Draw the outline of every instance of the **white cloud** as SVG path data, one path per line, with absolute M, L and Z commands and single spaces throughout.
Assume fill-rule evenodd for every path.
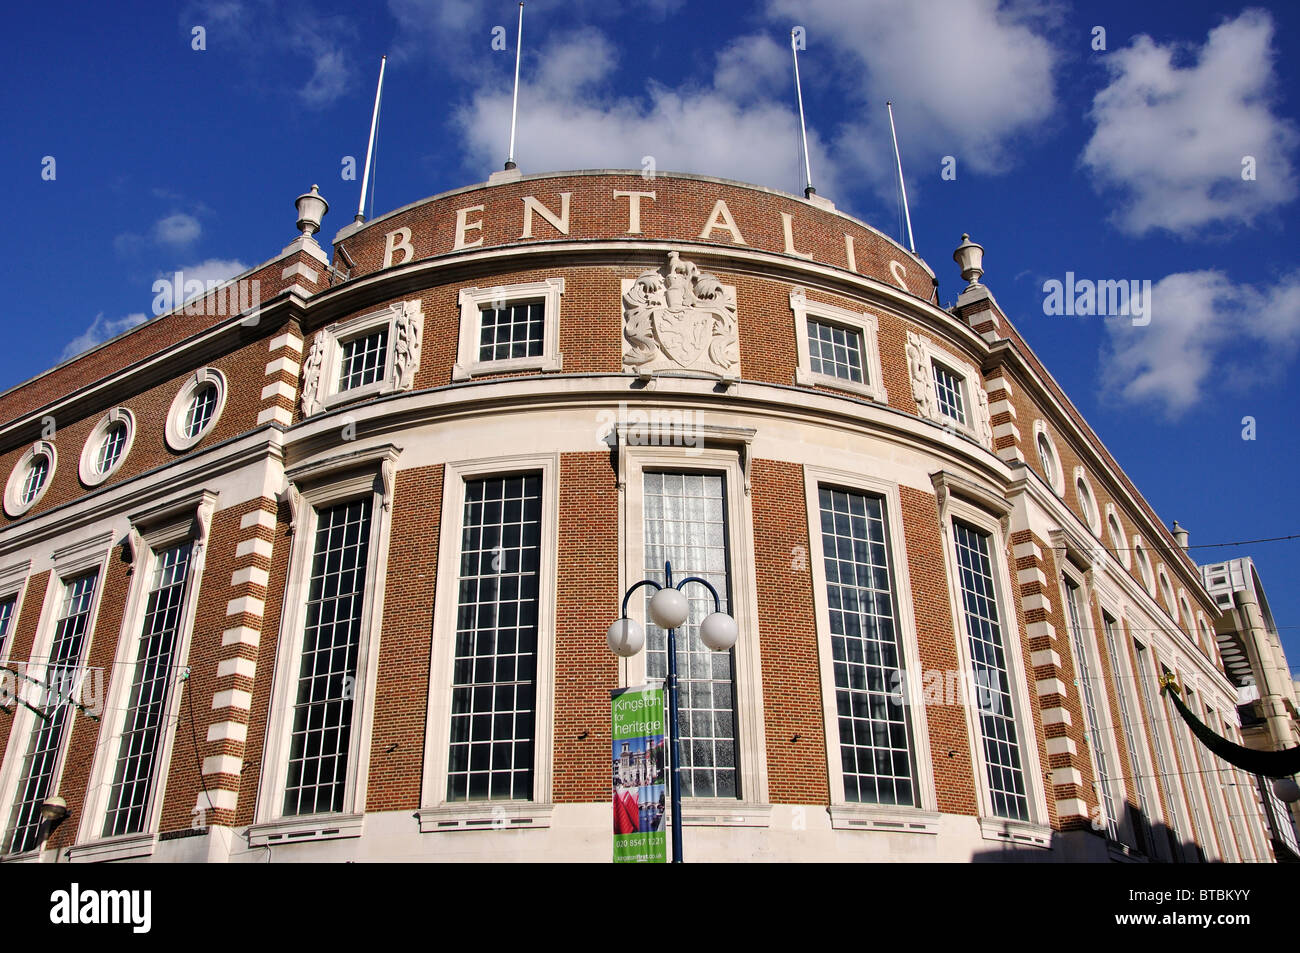
M 213 258 L 179 268 L 185 282 L 196 280 L 204 283 L 205 289 L 209 281 L 222 282 L 247 270 L 249 266 L 236 259 L 219 259 Z M 173 279 L 173 273 L 160 273 L 158 277 L 166 279 Z
M 527 172 L 591 168 L 643 168 L 643 157 L 652 156 L 657 170 L 707 173 L 797 191 L 802 185 L 796 148 L 797 118 L 791 103 L 752 94 L 742 101 L 734 95 L 737 78 L 728 55 L 720 55 L 712 82 L 671 88 L 651 82 L 642 97 L 605 94 L 616 66 L 617 53 L 603 33 L 587 28 L 550 44 L 541 57 L 543 68 L 532 77 L 526 76 L 520 94 L 517 160 Z M 480 171 L 498 168 L 507 151 L 511 102 L 508 86 L 479 90 L 454 116 L 466 151 L 466 165 Z M 755 67 L 758 80 L 771 71 L 762 65 L 771 52 L 761 39 L 745 38 L 731 45 Z M 838 175 L 820 138 L 810 130 L 810 151 L 821 181 L 833 182 Z M 772 149 L 773 142 L 790 144 L 788 150 Z
M 1000 173 L 1016 165 L 1021 138 L 1037 132 L 1056 110 L 1055 75 L 1061 56 L 1044 34 L 1056 15 L 1056 3 L 979 0 L 769 0 L 768 18 L 788 29 L 795 24 L 805 27 L 807 50 L 799 55 L 805 98 L 842 95 L 853 112 L 836 134 L 837 155 L 845 165 L 854 167 L 884 196 L 892 196 L 897 188 L 885 100 L 893 100 L 905 169 L 936 168 L 942 155 L 954 155 L 960 172 Z M 826 128 L 839 117 L 809 115 L 810 125 Z
M 143 313 L 132 313 L 117 319 L 104 320 L 104 315 L 100 311 L 84 332 L 71 340 L 64 348 L 59 361 L 65 361 L 146 321 L 148 317 Z
M 154 239 L 158 244 L 168 246 L 186 246 L 198 239 L 201 233 L 201 225 L 194 216 L 184 213 L 177 213 L 160 218 L 155 224 L 153 231 Z
M 331 104 L 346 92 L 355 72 L 351 66 L 347 44 L 354 32 L 348 23 L 338 18 L 328 19 L 301 15 L 296 16 L 290 45 L 297 52 L 304 53 L 312 60 L 313 73 L 298 91 L 299 98 L 310 108 L 323 108 Z
M 1252 9 L 1210 31 L 1205 44 L 1199 48 L 1183 44 L 1160 45 L 1146 35 L 1136 37 L 1127 48 L 1106 54 L 1104 61 L 1112 81 L 1095 96 L 1090 116 L 1096 128 L 1081 157 L 1101 188 L 1117 188 L 1122 198 L 1114 219 L 1124 231 L 1140 235 L 1157 228 L 1185 236 L 1202 226 L 1246 224 L 1295 197 L 1297 189 L 1291 155 L 1299 140 L 1294 123 L 1273 113 L 1270 98 L 1275 85 L 1272 17 L 1266 11 Z M 1242 180 L 1243 156 L 1256 158 L 1256 180 Z
M 1107 321 L 1108 338 L 1101 355 L 1103 392 L 1111 397 L 1160 410 L 1169 418 L 1177 418 L 1200 402 L 1209 386 L 1245 389 L 1281 373 L 1300 347 L 1300 270 L 1264 287 L 1234 284 L 1221 270 L 1206 270 L 1168 275 L 1152 286 L 1149 325 L 1135 327 L 1128 318 Z

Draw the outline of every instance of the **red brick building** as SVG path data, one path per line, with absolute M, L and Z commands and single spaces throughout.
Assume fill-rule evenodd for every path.
M 686 849 L 689 860 L 1272 860 L 1256 788 L 1199 748 L 1157 693 L 1160 674 L 1172 671 L 1213 727 L 1236 736 L 1236 700 L 1210 632 L 1219 613 L 1191 562 L 975 276 L 951 311 L 939 307 L 933 271 L 897 243 L 825 202 L 701 176 L 588 172 L 525 176 L 509 172 L 340 230 L 330 259 L 315 241 L 314 197 L 302 202 L 304 237 L 232 282 L 1 394 L 0 647 L 8 680 L 0 724 L 0 805 L 10 860 L 92 860 L 608 859 L 611 850 L 609 690 L 664 675 L 664 634 L 649 626 L 646 651 L 622 661 L 604 643 L 627 586 L 664 568 L 710 579 L 741 627 L 734 650 L 709 654 L 695 630 L 708 605 L 697 591 L 680 642 Z

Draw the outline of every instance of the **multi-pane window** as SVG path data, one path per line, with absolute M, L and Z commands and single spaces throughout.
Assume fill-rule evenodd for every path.
M 453 675 L 447 801 L 533 798 L 540 567 L 542 478 L 538 473 L 467 480 L 465 484 Z
M 1177 859 L 1182 853 L 1180 825 L 1176 804 L 1176 791 L 1177 779 L 1170 771 L 1168 758 L 1159 725 L 1152 723 L 1150 732 L 1156 761 L 1156 772 L 1165 783 L 1168 825 L 1166 829 L 1172 856 Z M 1163 709 L 1157 706 L 1153 688 L 1151 670 L 1148 663 L 1146 648 L 1135 641 L 1134 646 L 1137 656 L 1138 681 L 1149 719 L 1157 720 Z
M 506 304 L 501 307 L 490 307 L 480 310 L 480 320 L 479 361 L 495 361 L 540 356 L 543 352 L 545 301 L 539 300 Z
M 50 462 L 48 457 L 43 454 L 38 454 L 32 458 L 23 482 L 19 501 L 24 505 L 32 503 L 40 493 L 48 478 L 50 469 Z
M 102 438 L 96 456 L 95 467 L 98 474 L 106 474 L 113 469 L 121 457 L 126 443 L 128 434 L 127 425 L 120 420 L 109 425 Z
M 1216 771 L 1206 769 L 1207 759 L 1203 753 L 1203 746 L 1194 741 L 1196 753 L 1197 774 L 1204 786 L 1223 860 L 1232 860 L 1230 845 L 1232 837 L 1227 825 L 1224 811 L 1220 799 L 1222 791 L 1217 784 L 1211 783 L 1209 779 L 1220 777 Z M 1198 702 L 1192 689 L 1186 688 L 1187 707 L 1195 714 L 1198 709 Z M 1212 723 L 1207 716 L 1206 725 Z
M 344 342 L 341 346 L 341 372 L 338 390 L 342 392 L 366 386 L 382 379 L 385 374 L 388 343 L 388 326 L 386 325 L 370 333 Z
M 163 735 L 164 720 L 173 678 L 173 664 L 181 626 L 192 543 L 187 541 L 157 553 L 155 557 L 143 626 L 103 832 L 103 836 L 108 837 L 140 832 L 143 828 L 150 796 L 156 776 L 156 763 Z
M 188 438 L 195 438 L 204 431 L 211 421 L 219 398 L 217 386 L 210 384 L 204 384 L 199 386 L 188 404 L 182 426 L 183 435 Z
M 966 422 L 965 403 L 963 393 L 963 378 L 938 362 L 932 363 L 937 402 L 939 413 L 965 426 Z
M 293 706 L 289 764 L 283 811 L 286 816 L 342 811 L 348 770 L 358 655 L 369 553 L 372 501 L 367 497 L 318 510 L 296 700 Z
M 1117 803 L 1114 794 L 1102 730 L 1103 721 L 1099 714 L 1097 695 L 1100 680 L 1092 673 L 1082 626 L 1079 588 L 1068 576 L 1064 576 L 1070 630 L 1076 670 L 1084 704 L 1087 734 L 1106 820 L 1107 837 L 1115 841 L 1119 841 Z
M 821 524 L 845 798 L 849 802 L 914 805 L 916 801 L 906 700 L 901 696 L 903 663 L 898 637 L 883 504 L 879 498 L 821 486 L 819 493 Z
M 1138 811 L 1132 822 L 1138 849 L 1149 854 L 1152 848 L 1149 821 L 1151 816 L 1145 781 L 1138 756 L 1137 740 L 1127 697 L 1128 687 L 1123 680 L 1116 675 L 1116 690 L 1122 730 L 1132 766 L 1131 775 L 1132 787 L 1137 800 Z M 1103 624 L 1107 646 L 1113 669 L 1118 673 L 1119 663 L 1115 633 L 1115 620 L 1103 614 Z
M 43 717 L 38 717 L 32 729 L 8 826 L 7 853 L 19 853 L 32 850 L 39 846 L 42 820 L 39 807 L 50 794 L 61 746 L 82 675 L 81 663 L 97 580 L 97 573 L 91 573 L 65 583 L 62 605 L 57 620 L 40 706 Z
M 813 373 L 826 375 L 858 383 L 864 383 L 861 335 L 856 331 L 809 318 L 807 322 L 809 345 L 809 355 L 810 369 Z
M 693 583 L 684 588 L 690 610 L 687 622 L 676 631 L 679 714 L 677 727 L 681 753 L 681 784 L 684 797 L 740 797 L 735 720 L 734 650 L 714 653 L 699 638 L 699 625 L 715 608 L 708 589 Z M 703 577 L 717 589 L 723 612 L 729 612 L 729 553 L 724 478 L 721 474 L 649 473 L 644 473 L 644 577 L 663 584 L 666 561 L 671 563 L 675 583 L 688 576 Z M 667 632 L 647 622 L 647 678 L 667 679 Z M 652 592 L 646 592 L 647 618 Z
M 953 521 L 961 597 L 974 683 L 978 690 L 977 711 L 992 808 L 995 816 L 1028 821 L 1029 813 L 1021 749 L 1010 691 L 1010 677 L 999 614 L 991 560 L 989 535 L 959 521 Z
M 1169 701 L 1164 710 L 1168 719 L 1174 739 L 1176 751 L 1176 760 L 1181 763 L 1182 774 L 1185 779 L 1187 796 L 1193 829 L 1196 833 L 1198 841 L 1194 846 L 1202 862 L 1206 860 L 1205 846 L 1212 842 L 1206 835 L 1206 828 L 1195 787 L 1198 774 L 1187 743 L 1190 731 L 1173 707 L 1173 701 Z M 1162 674 L 1166 679 L 1173 675 L 1168 668 L 1161 666 Z
M 12 622 L 17 599 L 16 595 L 0 600 L 0 653 L 3 653 Z

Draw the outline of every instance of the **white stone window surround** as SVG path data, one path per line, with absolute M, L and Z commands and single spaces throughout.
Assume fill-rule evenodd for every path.
M 1079 503 L 1080 512 L 1084 522 L 1098 539 L 1103 539 L 1102 523 L 1098 501 L 1090 480 L 1083 466 L 1079 465 L 1073 469 L 1073 483 Z
M 1108 502 L 1105 506 L 1107 531 L 1109 536 L 1111 546 L 1114 550 L 1116 556 L 1126 569 L 1131 569 L 1132 561 L 1130 548 L 1126 543 L 1121 521 L 1114 503 Z
M 136 433 L 135 417 L 131 410 L 121 407 L 116 407 L 101 418 L 85 441 L 79 462 L 79 477 L 82 483 L 88 487 L 93 487 L 101 484 L 111 477 L 124 463 L 133 445 Z M 116 459 L 108 469 L 102 472 L 98 471 L 98 465 L 101 447 L 111 428 L 117 424 L 125 427 L 125 436 L 123 444 Z
M 716 432 L 706 427 L 691 435 L 692 445 L 677 447 L 633 443 L 646 437 L 618 430 L 620 507 L 621 511 L 620 595 L 645 576 L 644 475 L 646 471 L 722 474 L 727 508 L 731 613 L 739 625 L 739 638 L 733 650 L 736 715 L 736 749 L 739 762 L 740 798 L 683 798 L 683 823 L 688 826 L 771 826 L 771 807 L 769 803 L 756 584 L 754 565 L 752 505 L 749 493 L 747 459 L 752 431 Z M 637 685 L 645 682 L 645 649 L 632 658 L 619 660 L 620 685 Z M 643 598 L 633 598 L 628 607 L 630 617 L 645 625 Z M 612 622 L 621 606 L 610 606 Z
M 40 663 L 49 659 L 57 628 L 58 617 L 68 583 L 93 571 L 97 578 L 81 650 L 80 664 L 85 665 L 93 650 L 93 637 L 98 621 L 98 613 L 102 600 L 107 563 L 113 540 L 113 533 L 102 533 L 73 543 L 51 554 L 53 565 L 43 598 L 37 631 L 29 657 L 37 662 L 25 673 L 43 685 L 46 679 L 46 667 Z M 12 725 L 0 765 L 0 834 L 7 829 L 24 765 L 25 757 L 37 716 L 23 704 L 15 704 Z M 60 793 L 62 774 L 80 711 L 74 706 L 69 713 L 49 787 L 50 796 Z M 43 841 L 40 849 L 17 855 L 5 855 L 5 860 L 18 857 L 38 859 L 46 846 Z
M 290 507 L 293 529 L 289 570 L 273 680 L 273 690 L 258 791 L 256 823 L 248 829 L 249 846 L 267 846 L 311 840 L 361 836 L 370 761 L 371 737 L 391 526 L 391 506 L 400 446 L 384 444 L 312 462 L 286 471 L 287 486 L 282 495 Z M 369 548 L 358 648 L 353 712 L 343 804 L 341 812 L 283 816 L 283 806 L 290 755 L 293 700 L 303 648 L 311 561 L 314 557 L 318 510 L 370 495 L 372 500 Z
M 1137 567 L 1137 576 L 1142 586 L 1153 599 L 1157 597 L 1156 578 L 1154 568 L 1140 534 L 1134 534 L 1131 543 L 1131 547 L 1134 554 L 1134 561 Z
M 865 311 L 860 312 L 808 300 L 803 287 L 794 287 L 789 294 L 790 307 L 793 312 L 797 355 L 796 383 L 803 386 L 821 385 L 850 391 L 882 404 L 887 403 L 888 395 L 883 380 L 878 341 L 878 316 Z M 861 364 L 865 380 L 861 383 L 811 370 L 808 318 L 819 322 L 836 325 L 856 334 L 860 347 Z
M 987 449 L 992 450 L 993 442 L 988 398 L 978 369 L 926 336 L 912 331 L 907 331 L 907 346 L 910 380 L 918 414 L 948 430 L 967 436 Z M 940 411 L 935 380 L 935 363 L 961 379 L 965 418 L 964 424 Z
M 452 381 L 461 381 L 488 374 L 533 370 L 544 371 L 558 371 L 562 369 L 563 357 L 559 350 L 559 334 L 561 298 L 564 292 L 564 277 L 552 277 L 540 281 L 483 288 L 472 287 L 461 289 L 458 296 L 460 316 L 457 358 L 452 370 Z M 514 303 L 542 299 L 544 309 L 542 351 L 540 355 L 500 360 L 480 361 L 479 354 L 482 312 L 487 308 L 508 306 Z
M 1040 418 L 1034 421 L 1032 429 L 1035 451 L 1044 469 L 1051 471 L 1044 474 L 1044 479 L 1047 484 L 1058 497 L 1064 498 L 1065 488 L 1064 466 L 1053 437 L 1044 420 Z M 1044 444 L 1049 452 L 1050 464 L 1043 460 L 1043 448 Z
M 412 388 L 420 363 L 424 321 L 419 298 L 393 303 L 379 310 L 330 325 L 317 331 L 303 363 L 301 403 L 303 417 L 308 417 L 343 404 Z M 387 327 L 387 340 L 383 375 L 372 383 L 340 391 L 344 343 L 371 335 Z
M 428 833 L 459 830 L 549 828 L 553 809 L 552 796 L 554 687 L 560 460 L 559 452 L 478 458 L 449 462 L 445 464 L 437 581 L 421 791 L 420 832 Z M 535 669 L 533 797 L 529 800 L 515 799 L 447 801 L 450 748 L 452 687 L 466 481 L 519 474 L 541 474 L 542 498 L 538 579 L 537 644 Z
M 1093 587 L 1090 582 L 1093 566 L 1083 572 L 1067 558 L 1062 561 L 1061 575 L 1058 581 L 1061 606 L 1066 607 L 1069 595 L 1065 583 L 1066 576 L 1076 588 L 1077 606 L 1081 631 L 1078 637 L 1087 656 L 1084 660 L 1093 680 L 1092 691 L 1099 721 L 1098 732 L 1102 737 L 1098 740 L 1107 763 L 1109 781 L 1118 816 L 1114 819 L 1120 835 L 1120 842 L 1129 847 L 1135 838 L 1130 812 L 1126 809 L 1129 784 L 1125 777 L 1115 733 L 1120 726 L 1119 714 L 1111 709 L 1109 693 L 1103 675 L 1100 642 L 1105 634 L 1095 627 L 1092 606 Z M 1105 813 L 1105 800 L 1097 773 L 1097 763 L 1089 752 L 1094 773 L 1095 793 L 1101 813 Z M 1077 691 L 1077 700 L 1081 707 L 1086 704 L 1081 684 Z M 1084 711 L 1084 723 L 1088 742 L 1092 743 L 1092 732 L 1086 728 L 1088 714 Z M 1074 640 L 1065 643 L 1072 652 L 1075 648 Z M 1074 670 L 1076 683 L 1080 678 L 1077 663 Z M 1065 609 L 1065 622 L 1069 626 L 1069 609 Z
M 830 811 L 832 827 L 838 829 L 891 831 L 896 833 L 937 834 L 940 826 L 922 673 L 906 555 L 901 537 L 902 515 L 898 484 L 851 472 L 805 464 L 804 469 L 816 625 L 819 654 L 826 748 L 831 797 Z M 881 498 L 885 514 L 886 546 L 893 578 L 896 629 L 902 652 L 905 698 L 912 700 L 909 706 L 911 753 L 918 805 L 879 805 L 845 800 L 834 672 L 819 491 L 823 486 Z
M 186 380 L 171 403 L 165 427 L 165 439 L 168 446 L 175 451 L 185 451 L 194 446 L 215 427 L 224 409 L 228 392 L 225 374 L 214 368 L 206 367 L 198 370 Z M 189 436 L 185 432 L 189 409 L 193 400 L 203 387 L 208 385 L 216 389 L 216 402 L 206 426 L 196 434 Z
M 1180 622 L 1179 611 L 1172 586 L 1166 568 L 1163 563 L 1157 563 L 1157 570 L 1160 595 L 1164 599 L 1166 611 L 1176 625 Z
M 14 603 L 11 611 L 8 631 L 0 647 L 0 662 L 8 664 L 15 641 L 14 637 L 27 588 L 26 584 L 31 570 L 31 559 L 25 559 L 20 562 L 4 566 L 0 571 L 0 600 L 13 599 Z
M 1044 780 L 1022 652 L 1021 636 L 1011 602 L 1012 586 L 1006 552 L 1006 541 L 1009 530 L 1010 508 L 1000 494 L 942 472 L 931 476 L 935 483 L 942 531 L 944 562 L 950 608 L 956 627 L 958 657 L 964 671 L 973 671 L 965 615 L 960 600 L 961 585 L 957 566 L 953 522 L 957 519 L 989 535 L 989 553 L 995 576 L 996 596 L 1012 698 L 1021 754 L 1029 821 L 1007 819 L 994 814 L 981 733 L 974 705 L 962 705 L 976 783 L 981 829 L 984 839 L 1050 848 L 1051 838 Z
M 112 678 L 105 704 L 105 713 L 87 787 L 87 797 L 81 813 L 77 841 L 68 854 L 69 861 L 105 861 L 152 855 L 154 851 L 184 693 L 192 687 L 177 682 L 178 672 L 187 666 L 205 561 L 206 545 L 218 494 L 204 490 L 198 494 L 157 505 L 129 517 L 131 528 L 123 542 L 131 554 L 132 566 L 125 611 L 114 657 L 116 678 Z M 171 667 L 173 684 L 161 722 L 162 730 L 153 767 L 153 783 L 141 832 L 107 838 L 102 833 L 135 673 L 151 581 L 159 552 L 188 540 L 193 541 L 185 595 Z
M 20 457 L 9 477 L 4 494 L 4 509 L 9 516 L 15 518 L 23 515 L 39 503 L 50 487 L 57 469 L 57 451 L 52 442 L 45 440 L 38 440 Z M 48 460 L 48 469 L 43 483 L 40 488 L 29 501 L 22 501 L 22 493 L 27 476 L 37 456 L 42 455 Z

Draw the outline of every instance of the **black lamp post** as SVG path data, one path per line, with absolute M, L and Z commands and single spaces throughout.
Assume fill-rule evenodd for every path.
M 676 646 L 676 628 L 685 623 L 689 615 L 689 602 L 680 590 L 687 584 L 694 582 L 703 585 L 713 597 L 715 610 L 703 620 L 700 626 L 701 641 L 712 651 L 726 651 L 734 645 L 739 634 L 736 620 L 720 610 L 720 598 L 714 586 L 702 577 L 690 576 L 673 585 L 671 563 L 665 562 L 665 585 L 651 580 L 643 580 L 628 588 L 623 600 L 621 617 L 610 626 L 607 635 L 608 644 L 616 655 L 626 658 L 640 653 L 645 641 L 644 632 L 640 624 L 628 617 L 628 604 L 633 593 L 643 587 L 653 587 L 657 592 L 650 600 L 649 613 L 652 621 L 667 632 L 668 677 L 667 682 L 670 710 L 672 831 L 673 863 L 682 863 L 682 840 L 680 774 L 680 751 L 678 721 L 678 688 Z

